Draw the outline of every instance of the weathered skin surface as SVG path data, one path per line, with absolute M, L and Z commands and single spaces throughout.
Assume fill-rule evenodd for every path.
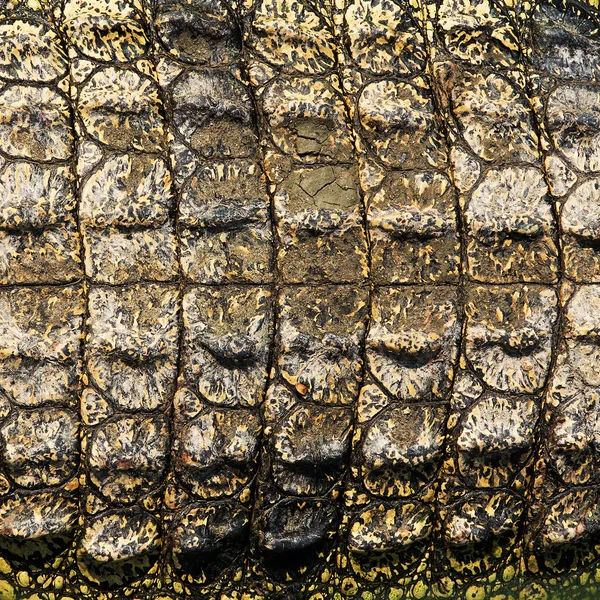
M 600 595 L 600 375 L 600 201 L 600 12 L 586 2 L 487 0 L 28 0 L 0 2 L 0 600 L 210 600 L 283 600 L 456 598 L 462 600 L 582 600 Z

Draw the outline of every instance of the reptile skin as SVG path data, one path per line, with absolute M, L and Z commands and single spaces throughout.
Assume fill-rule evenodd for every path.
M 600 598 L 600 13 L 594 2 L 558 0 L 46 0 L 0 0 L 0 600 L 592 600 Z

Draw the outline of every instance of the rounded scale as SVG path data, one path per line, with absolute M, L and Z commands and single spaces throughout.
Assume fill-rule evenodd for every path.
M 190 576 L 203 583 L 211 581 L 224 570 L 232 565 L 247 546 L 250 526 L 250 511 L 236 502 L 226 502 L 207 505 L 195 505 L 187 509 L 176 521 L 170 537 L 172 561 L 177 572 Z
M 106 62 L 128 62 L 140 57 L 145 53 L 149 42 L 144 31 L 144 23 L 141 16 L 142 6 L 138 0 L 67 0 L 63 8 L 63 16 L 64 30 L 69 40 L 81 53 L 90 58 Z
M 339 512 L 337 505 L 325 500 L 311 499 L 304 500 L 286 499 L 274 505 L 258 516 L 254 524 L 254 533 L 265 565 L 275 578 L 284 580 L 306 570 L 324 559 L 324 554 L 337 531 Z
M 166 468 L 169 440 L 169 429 L 166 419 L 161 414 L 153 417 L 121 417 L 101 425 L 94 431 L 88 444 L 87 453 L 90 480 L 111 503 L 129 503 L 159 484 Z
M 1 450 L 0 454 L 4 463 L 7 475 L 19 486 L 29 489 L 35 489 L 62 484 L 75 474 L 78 465 L 79 437 L 77 417 L 73 412 L 57 408 L 44 408 L 17 412 L 5 422 L 0 430 Z
M 217 65 L 225 64 L 236 60 L 241 50 L 241 33 L 230 11 L 222 0 L 167 0 L 157 4 L 154 19 L 154 23 L 160 39 L 170 53 L 179 59 L 191 63 Z
M 0 79 L 30 81 L 40 83 L 49 82 L 67 74 L 68 70 L 67 58 L 61 48 L 58 36 L 46 23 L 17 19 L 18 20 L 0 23 Z
M 281 2 L 281 0 L 262 0 L 252 15 L 252 26 L 247 37 L 247 46 L 257 53 L 266 61 L 288 72 L 296 72 L 310 74 L 322 73 L 334 68 L 336 64 L 336 43 L 330 23 L 306 2 Z
M 150 79 L 132 70 L 125 70 L 112 67 L 107 67 L 94 73 L 82 88 L 77 107 L 78 112 L 89 135 L 95 139 L 117 150 L 139 150 L 145 152 L 160 152 L 164 141 L 164 129 L 157 84 Z
M 211 500 L 224 496 L 230 496 L 236 493 L 249 482 L 255 471 L 261 425 L 257 415 L 248 410 L 227 410 L 208 408 L 183 427 L 176 435 L 173 460 L 175 471 L 187 487 L 197 496 Z
M 349 454 L 352 425 L 352 414 L 348 408 L 330 407 L 323 407 L 307 404 L 295 409 L 274 427 L 272 445 L 274 454 L 273 463 L 273 475 L 276 482 L 287 494 L 305 496 L 324 494 L 341 477 Z
M 67 100 L 62 94 L 48 87 L 37 87 L 25 85 L 12 85 L 0 90 L 0 149 L 12 157 L 29 159 L 41 162 L 67 159 L 72 155 L 74 138 Z
M 85 578 L 95 583 L 111 588 L 122 586 L 144 575 L 154 564 L 158 558 L 162 544 L 160 523 L 138 507 L 132 507 L 103 514 L 87 521 L 77 545 L 77 560 L 79 568 Z
M 27 565 L 43 563 L 53 558 L 62 551 L 71 543 L 78 519 L 78 503 L 76 499 L 62 492 L 53 491 L 28 495 L 18 494 L 5 499 L 0 504 L 0 548 L 7 553 L 17 562 L 22 562 Z
M 176 81 L 173 91 L 173 119 L 175 127 L 182 139 L 204 158 L 243 158 L 253 156 L 257 151 L 258 145 L 254 122 L 254 113 L 252 100 L 245 86 L 229 73 L 215 70 L 191 71 L 183 75 Z

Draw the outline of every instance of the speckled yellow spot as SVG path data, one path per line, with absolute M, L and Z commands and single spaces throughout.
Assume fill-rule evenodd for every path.
M 342 591 L 345 596 L 353 596 L 357 593 L 358 589 L 357 583 L 354 579 L 350 578 L 346 578 L 342 581 L 342 585 L 341 587 Z
M 23 587 L 26 587 L 30 585 L 30 578 L 28 573 L 24 571 L 21 571 L 17 573 L 16 578 L 18 584 Z
M 528 570 L 532 572 L 533 573 L 537 573 L 539 569 L 538 566 L 536 558 L 533 555 L 529 557 L 528 562 Z
M 16 597 L 14 588 L 6 581 L 0 581 L 0 598 L 3 600 L 15 600 Z
M 485 589 L 477 586 L 470 586 L 467 590 L 465 596 L 466 600 L 485 600 Z
M 428 590 L 426 585 L 424 582 L 420 581 L 418 582 L 417 582 L 413 588 L 413 596 L 418 599 L 425 598 L 427 594 Z

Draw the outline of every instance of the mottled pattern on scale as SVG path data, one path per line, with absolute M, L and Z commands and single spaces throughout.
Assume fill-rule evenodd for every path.
M 345 94 L 353 124 L 360 169 L 359 181 L 364 192 L 371 248 L 371 278 L 374 285 L 370 327 L 366 341 L 366 375 L 356 408 L 350 476 L 344 494 L 344 515 L 335 565 L 338 586 L 347 596 L 359 589 L 369 590 L 376 598 L 419 597 L 429 589 L 434 521 L 435 478 L 442 459 L 449 397 L 458 356 L 462 317 L 456 286 L 460 273 L 460 247 L 457 228 L 457 195 L 448 175 L 448 153 L 443 129 L 436 111 L 427 68 L 427 48 L 415 8 L 389 0 L 348 0 L 337 5 L 336 20 Z
M 553 598 L 593 597 L 600 590 L 598 529 L 600 524 L 598 512 L 600 485 L 598 474 L 598 394 L 600 383 L 597 374 L 600 288 L 596 285 L 600 280 L 600 232 L 598 228 L 600 169 L 598 149 L 600 81 L 600 16 L 595 9 L 558 4 L 554 7 L 545 2 L 534 4 L 533 18 L 523 24 L 524 43 L 529 49 L 529 63 L 532 103 L 541 127 L 547 181 L 558 213 L 562 246 L 563 278 L 560 295 L 563 313 L 556 362 L 547 392 L 540 448 L 527 521 L 525 566 L 530 583 L 523 593 L 535 599 L 548 593 Z
M 245 9 L 245 41 L 247 68 L 261 117 L 261 132 L 265 147 L 265 167 L 271 184 L 278 239 L 277 267 L 283 282 L 303 284 L 360 282 L 368 276 L 367 249 L 352 138 L 337 70 L 336 46 L 331 16 L 314 8 L 309 0 L 290 3 L 276 0 L 262 0 Z
M 393 0 L 348 0 L 340 3 L 337 12 L 339 50 L 341 54 L 344 93 L 352 116 L 360 169 L 360 185 L 364 191 L 371 248 L 372 280 L 375 285 L 406 284 L 457 283 L 460 270 L 460 246 L 457 233 L 456 193 L 447 175 L 448 155 L 439 118 L 435 112 L 430 82 L 426 73 L 427 51 L 423 34 L 416 22 L 417 11 Z
M 74 133 L 67 94 L 69 85 L 69 66 L 58 35 L 41 12 L 15 8 L 2 11 L 0 26 L 0 284 L 54 284 L 72 282 L 80 278 L 81 272 L 79 241 L 74 212 L 75 207 L 74 178 L 70 163 L 74 150 Z
M 85 306 L 81 285 L 67 285 L 81 277 L 79 242 L 74 214 L 76 203 L 71 159 L 74 151 L 74 135 L 67 94 L 69 83 L 67 57 L 61 46 L 59 37 L 42 11 L 13 5 L 0 12 L 0 285 L 0 404 L 0 597 L 12 600 L 43 589 L 55 594 L 67 588 L 68 555 L 78 523 L 77 476 L 79 461 L 79 430 L 77 404 L 81 383 L 81 343 Z M 33 287 L 14 287 L 14 284 L 37 284 Z
M 220 0 L 171 0 L 151 2 L 159 83 L 167 104 L 171 154 L 178 197 L 177 217 L 182 275 L 186 284 L 183 297 L 183 337 L 181 371 L 174 403 L 172 465 L 165 501 L 168 530 L 164 581 L 177 593 L 198 593 L 215 597 L 224 589 L 242 587 L 250 530 L 254 484 L 262 431 L 260 409 L 266 389 L 273 332 L 272 292 L 269 285 L 273 278 L 273 239 L 270 220 L 270 205 L 262 166 L 253 100 L 241 69 L 241 33 L 231 8 Z
M 56 7 L 55 17 L 69 48 L 71 75 L 71 98 L 76 118 L 79 222 L 83 238 L 87 287 L 87 322 L 85 342 L 85 387 L 80 398 L 82 465 L 80 496 L 81 528 L 77 541 L 78 593 L 99 598 L 121 597 L 127 588 L 155 588 L 163 538 L 161 511 L 170 441 L 169 420 L 178 362 L 178 286 L 171 284 L 178 272 L 173 216 L 175 200 L 167 157 L 163 111 L 149 53 L 146 16 L 138 0 L 67 0 Z
M 331 11 L 326 11 L 327 3 L 262 0 L 239 7 L 244 21 L 244 48 L 249 78 L 259 109 L 266 173 L 270 183 L 277 236 L 276 274 L 282 286 L 276 299 L 277 326 L 272 373 L 263 409 L 264 433 L 252 532 L 252 578 L 281 591 L 285 599 L 291 594 L 308 597 L 331 585 L 331 571 L 326 560 L 333 546 L 340 518 L 341 491 L 349 460 L 354 408 L 360 387 L 363 370 L 362 352 L 369 305 L 368 290 L 362 285 L 368 275 L 368 253 L 355 151 L 338 73 L 338 58 Z
M 557 282 L 559 268 L 556 225 L 542 167 L 535 118 L 525 94 L 524 60 L 518 44 L 518 32 L 501 8 L 509 15 L 512 9 L 489 0 L 471 3 L 464 0 L 444 0 L 428 9 L 433 13 L 432 71 L 440 105 L 450 136 L 453 180 L 458 190 L 466 257 L 465 274 L 473 281 L 500 284 L 526 282 L 553 284 Z
M 438 477 L 435 555 L 433 562 L 433 585 L 439 594 L 468 599 L 517 596 L 521 578 L 522 532 L 544 392 L 552 361 L 553 334 L 559 311 L 555 287 L 559 274 L 556 222 L 543 171 L 535 117 L 525 94 L 525 61 L 519 43 L 519 32 L 510 18 L 516 9 L 493 1 L 443 0 L 435 5 L 424 5 L 432 24 L 431 71 L 439 107 L 448 132 L 452 178 L 459 194 L 463 251 L 463 287 L 464 328 L 461 356 L 452 393 L 443 465 Z
M 63 588 L 70 566 L 65 562 L 78 524 L 77 475 L 79 460 L 79 423 L 77 411 L 78 393 L 81 387 L 81 339 L 85 308 L 81 287 L 37 286 L 29 288 L 3 288 L 0 292 L 0 384 L 2 392 L 0 399 L 0 563 L 4 574 L 14 572 L 18 587 L 58 590 Z M 8 599 L 21 592 L 13 591 L 8 582 L 1 581 L 0 593 Z

